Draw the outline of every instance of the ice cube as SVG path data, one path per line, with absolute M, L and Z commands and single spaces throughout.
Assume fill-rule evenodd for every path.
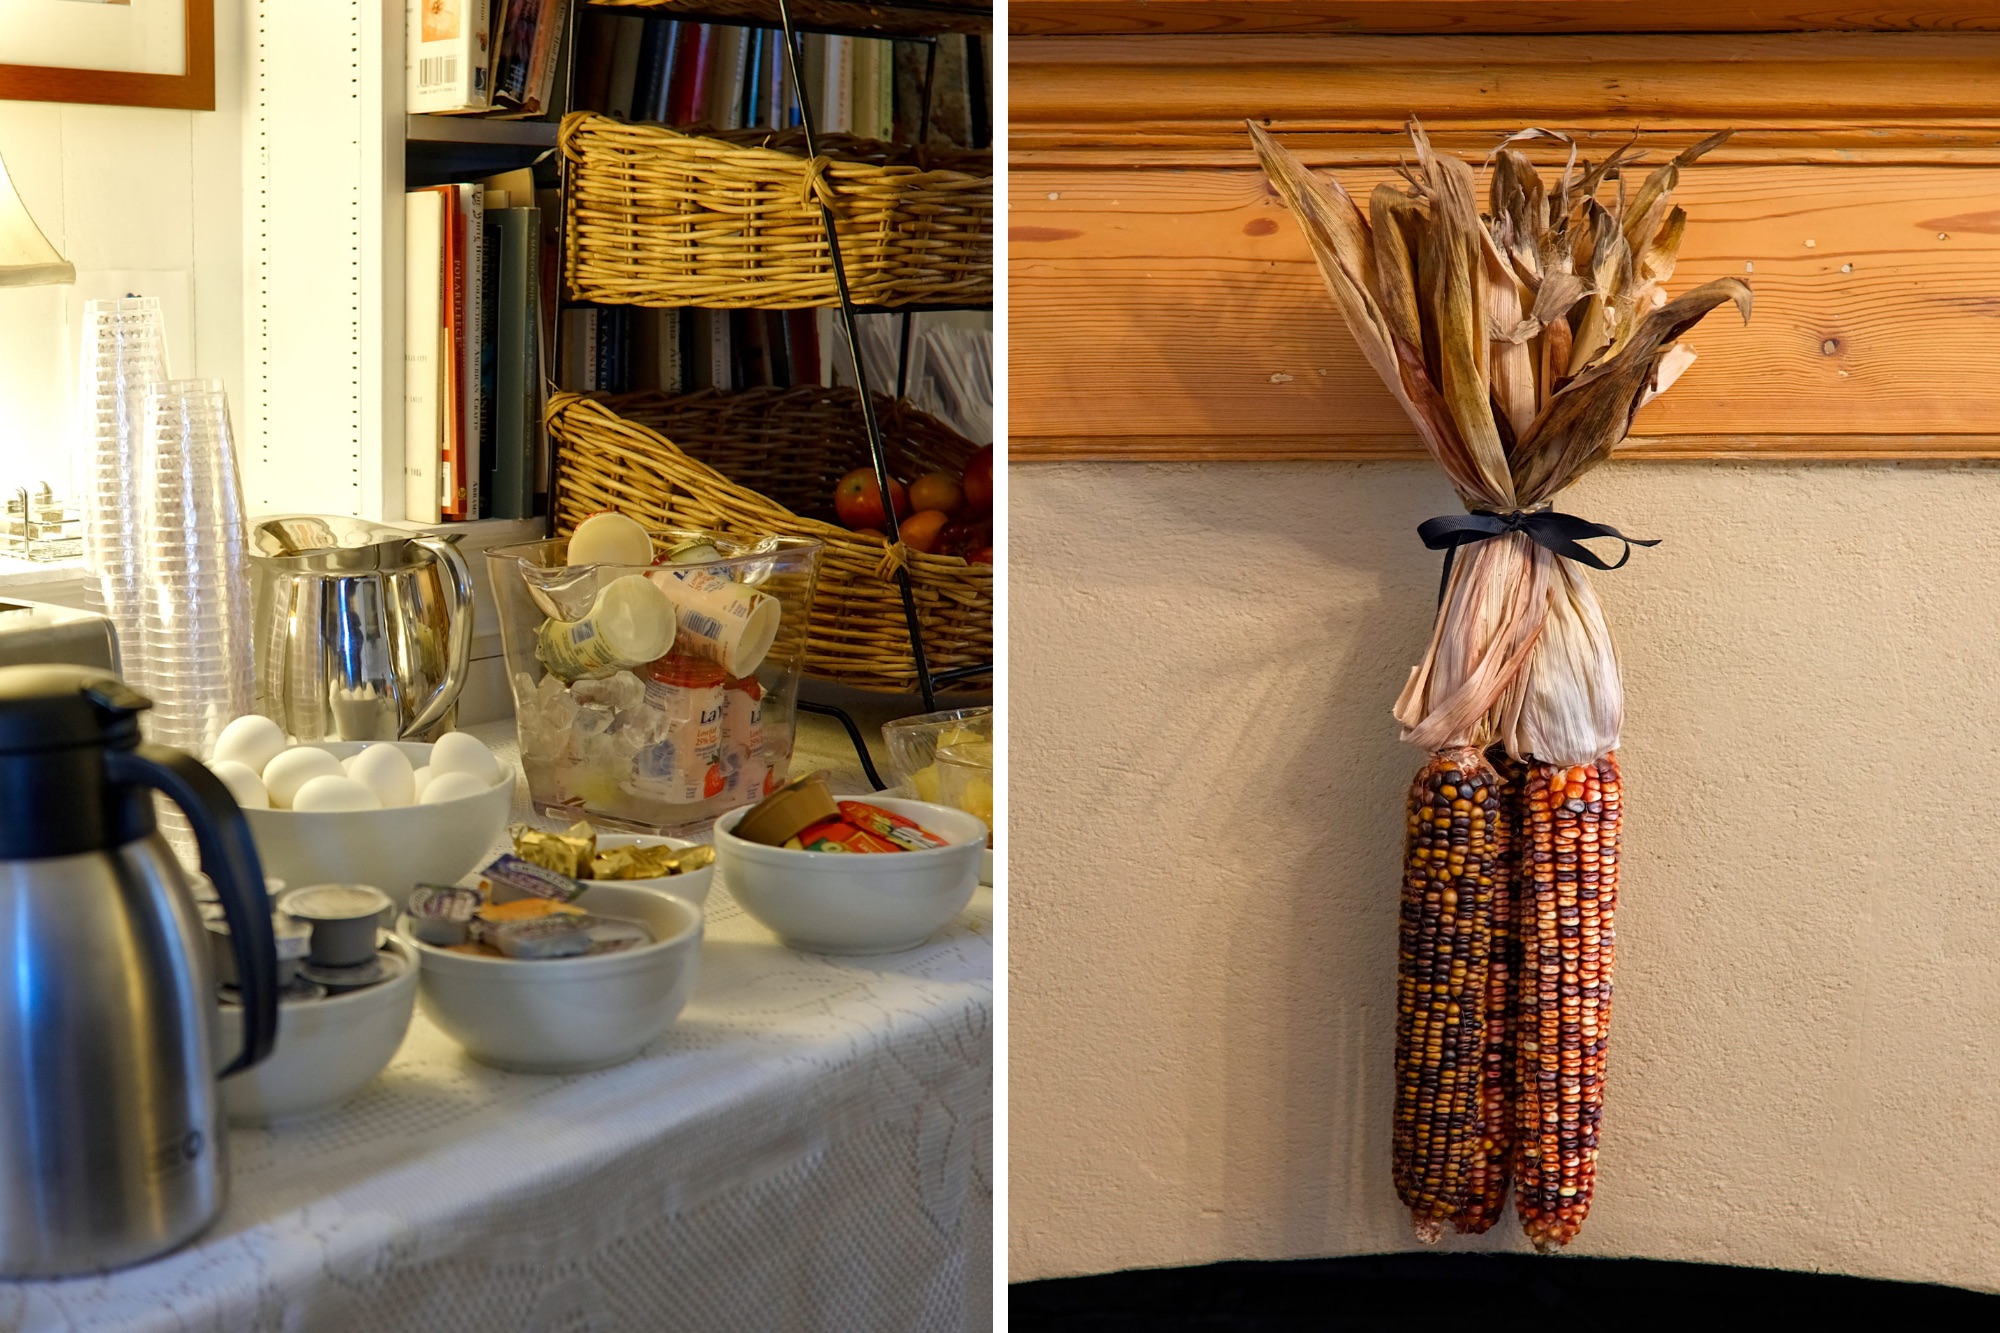
M 610 708 L 597 704 L 585 703 L 575 708 L 570 728 L 571 732 L 586 743 L 599 736 L 608 735 L 614 727 L 616 716 Z

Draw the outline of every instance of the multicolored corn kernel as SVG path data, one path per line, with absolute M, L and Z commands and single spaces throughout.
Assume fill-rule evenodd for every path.
M 1473 1171 L 1485 1136 L 1481 1082 L 1486 1065 L 1495 860 L 1500 811 L 1499 776 L 1475 748 L 1439 752 L 1416 776 L 1408 797 L 1406 850 L 1399 934 L 1396 1102 L 1393 1136 L 1394 1181 L 1422 1240 L 1433 1241 L 1464 1208 L 1472 1189 Z

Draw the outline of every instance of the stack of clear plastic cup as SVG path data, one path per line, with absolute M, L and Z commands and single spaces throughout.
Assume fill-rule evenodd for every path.
M 167 376 L 164 324 L 157 298 L 131 297 L 85 303 L 80 368 L 82 451 L 84 462 L 84 554 L 88 572 L 87 605 L 111 619 L 126 663 L 142 656 L 139 504 L 142 398 L 146 389 Z
M 181 380 L 155 383 L 143 394 L 139 527 L 140 626 L 144 654 L 127 660 L 127 678 L 154 702 L 147 724 L 151 739 L 206 760 L 225 725 L 254 708 L 250 571 L 243 499 L 225 392 L 219 380 Z M 176 849 L 189 857 L 193 846 L 177 810 L 163 806 L 161 825 Z

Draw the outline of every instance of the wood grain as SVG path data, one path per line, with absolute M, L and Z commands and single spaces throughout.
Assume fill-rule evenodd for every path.
M 1441 145 L 1481 155 L 1502 135 L 1527 124 L 1549 125 L 1623 141 L 1637 129 L 1659 139 L 1729 127 L 1742 136 L 1730 152 L 1761 154 L 1765 160 L 1851 160 L 1855 152 L 1937 162 L 1940 150 L 1990 152 L 2000 139 L 2000 113 L 1991 90 L 2000 84 L 2000 34 L 1811 33 L 1723 37 L 1692 35 L 1525 37 L 1270 36 L 1022 39 L 1010 45 L 1010 149 L 1023 165 L 1055 165 L 1063 153 L 1095 162 L 1226 165 L 1251 162 L 1242 124 L 1253 117 L 1324 162 L 1396 161 L 1402 125 L 1414 113 Z
M 171 75 L 4 64 L 0 64 L 0 100 L 38 101 L 158 107 L 194 110 L 215 109 L 215 74 L 213 0 L 185 0 L 184 48 L 186 53 L 184 74 Z
M 1016 170 L 1012 175 L 1010 421 L 1028 456 L 1129 455 L 1135 438 L 1163 441 L 1150 456 L 1208 456 L 1203 449 L 1256 457 L 1366 456 L 1410 435 L 1402 415 L 1360 357 L 1325 294 L 1296 225 L 1254 170 L 1156 171 Z M 1757 317 L 1747 329 L 1723 312 L 1690 335 L 1703 359 L 1639 420 L 1639 433 L 1664 441 L 1652 451 L 1730 456 L 1884 454 L 1883 439 L 1925 437 L 1914 456 L 1988 456 L 2000 404 L 2000 168 L 1701 166 L 1686 173 L 1679 196 L 1692 218 L 1674 290 L 1725 274 L 1744 275 L 1757 291 Z M 1341 177 L 1359 195 L 1386 173 L 1361 169 Z M 1713 441 L 1770 436 L 1768 447 Z M 1851 451 L 1824 440 L 1857 436 Z M 1973 436 L 1962 450 L 1943 436 Z
M 1730 0 L 1670 0 L 1655 5 L 1624 0 L 1010 0 L 1009 29 L 1019 35 L 1050 35 L 1285 32 L 1458 33 L 1665 31 L 1728 32 L 1847 29 L 1990 31 L 2000 27 L 2000 6 L 1989 4 L 1856 4 Z

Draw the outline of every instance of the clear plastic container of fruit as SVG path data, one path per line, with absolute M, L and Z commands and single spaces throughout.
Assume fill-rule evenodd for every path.
M 797 694 L 822 546 L 805 538 L 661 530 L 649 532 L 654 563 L 568 563 L 569 538 L 491 549 L 487 555 L 516 713 L 522 763 L 536 810 L 546 815 L 642 832 L 685 833 L 702 829 L 719 814 L 757 800 L 786 781 L 793 751 Z
M 993 827 L 993 711 L 989 706 L 931 713 L 884 723 L 882 728 L 896 781 L 909 787 L 917 799 L 952 806 L 977 816 Z

